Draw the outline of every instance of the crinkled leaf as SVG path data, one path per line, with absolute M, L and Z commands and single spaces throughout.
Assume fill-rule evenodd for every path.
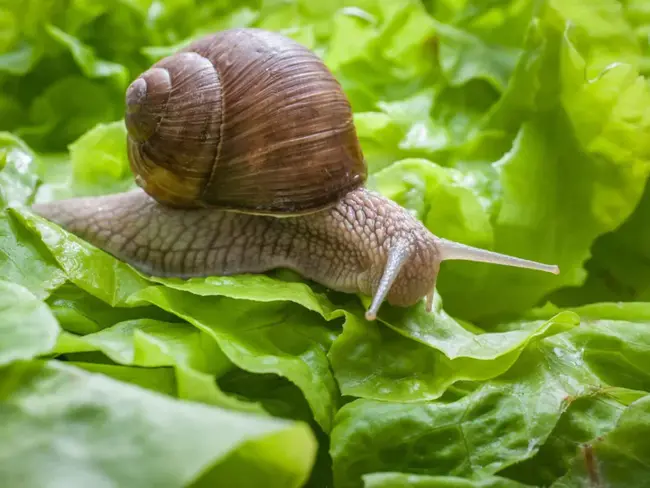
M 316 419 L 326 432 L 330 430 L 332 419 L 338 403 L 338 389 L 331 372 L 327 358 L 327 351 L 334 335 L 320 316 L 301 307 L 283 302 L 267 303 L 220 297 L 217 290 L 210 296 L 202 296 L 162 287 L 150 287 L 138 293 L 133 299 L 140 303 L 151 303 L 186 320 L 212 336 L 229 359 L 236 365 L 245 370 L 258 373 L 273 373 L 287 378 L 300 388 L 308 401 Z
M 238 486 L 257 486 L 263 475 L 267 486 L 299 487 L 308 475 L 315 452 L 315 443 L 309 430 L 302 424 L 284 420 L 239 413 L 199 404 L 180 401 L 97 374 L 92 374 L 57 361 L 21 364 L 1 370 L 0 427 L 0 475 L 6 484 L 32 487 L 69 482 L 71 476 L 86 483 L 102 482 L 124 487 L 183 486 L 205 478 L 217 483 L 228 482 L 230 473 L 237 472 Z M 55 465 L 57 469 L 43 469 Z
M 10 133 L 0 133 L 0 209 L 10 206 L 30 203 L 38 183 L 35 166 L 35 154 L 27 147 L 25 143 Z
M 605 383 L 631 389 L 650 392 L 650 378 L 646 371 L 646 366 L 650 360 L 650 336 L 647 331 L 650 324 L 650 303 L 596 303 L 570 309 L 581 317 L 581 326 L 571 331 L 569 337 L 573 344 L 582 351 L 580 357 Z M 557 313 L 559 309 L 553 305 L 530 312 L 530 316 L 545 317 Z
M 650 321 L 650 308 L 647 303 L 635 304 L 603 303 L 572 309 L 581 316 L 581 325 L 561 336 L 549 338 L 547 342 L 571 351 L 572 359 L 598 377 L 599 388 L 593 390 L 593 395 L 583 398 L 569 397 L 570 405 L 547 442 L 535 457 L 506 471 L 507 475 L 529 483 L 541 482 L 552 483 L 569 469 L 572 461 L 583 444 L 591 442 L 611 430 L 626 406 L 645 396 L 650 389 L 645 367 L 650 359 L 650 347 L 648 343 L 648 325 Z M 547 307 L 530 314 L 539 317 L 547 317 L 559 312 L 556 307 Z
M 408 158 L 426 158 L 441 164 L 447 164 L 454 154 L 454 149 L 465 144 L 469 135 L 478 128 L 485 113 L 497 100 L 497 93 L 486 83 L 472 81 L 463 86 L 450 86 L 442 82 L 411 93 L 398 100 L 377 102 L 377 111 L 359 112 L 355 113 L 355 123 L 360 141 L 367 161 L 369 173 L 373 174 L 387 167 L 388 170 Z
M 46 304 L 24 287 L 4 280 L 0 280 L 0 366 L 4 366 L 15 361 L 31 359 L 48 353 L 54 348 L 60 328 L 55 318 Z
M 123 120 L 107 124 L 99 124 L 85 134 L 70 145 L 70 157 L 72 169 L 71 182 L 75 187 L 74 195 L 91 195 L 122 192 L 135 187 L 134 179 L 131 172 L 127 155 L 126 139 L 127 139 L 126 129 Z
M 100 363 L 101 362 L 88 362 L 72 361 L 68 360 L 66 363 L 93 373 L 98 373 L 112 378 L 119 381 L 128 383 L 160 393 L 171 396 L 177 397 L 176 379 L 174 371 L 170 368 L 143 368 Z
M 117 84 L 121 88 L 125 88 L 128 74 L 125 66 L 99 59 L 95 55 L 92 48 L 85 45 L 76 38 L 55 26 L 50 24 L 46 26 L 46 30 L 54 40 L 67 48 L 77 64 L 78 64 L 85 76 L 92 78 L 104 78 L 102 77 L 114 78 Z
M 650 322 L 637 323 L 624 321 L 599 320 L 594 322 L 584 321 L 581 326 L 570 334 L 571 340 L 582 353 L 582 358 L 585 362 L 606 384 L 615 385 L 631 389 L 641 390 L 650 392 L 650 374 L 646 368 L 650 359 L 650 335 L 648 329 Z
M 471 358 L 482 360 L 490 360 L 524 347 L 530 341 L 572 329 L 579 324 L 579 316 L 570 312 L 562 312 L 544 323 L 519 324 L 518 329 L 503 333 L 498 332 L 479 334 L 475 334 L 465 329 L 442 309 L 442 300 L 436 298 L 431 312 L 427 312 L 423 305 L 407 308 L 387 307 L 380 318 L 385 324 L 404 336 L 441 351 L 451 360 Z
M 492 476 L 474 480 L 459 477 L 447 476 L 432 476 L 402 473 L 392 472 L 382 472 L 380 473 L 374 473 L 363 476 L 364 488 L 477 488 L 528 488 L 528 486 L 502 477 Z
M 537 454 L 524 462 L 516 464 L 504 470 L 501 474 L 535 486 L 542 484 L 549 486 L 566 473 L 583 444 L 588 443 L 612 430 L 624 409 L 626 405 L 608 397 L 609 389 L 595 390 L 593 396 L 571 399 L 570 406 L 562 415 L 555 428 Z
M 83 337 L 84 341 L 95 346 L 117 363 L 150 367 L 170 366 L 170 358 L 174 358 L 180 364 L 201 371 L 217 375 L 230 366 L 212 338 L 189 324 L 164 322 L 146 319 L 121 322 L 109 328 Z
M 183 399 L 202 402 L 244 411 L 262 412 L 258 406 L 241 402 L 224 394 L 217 386 L 216 379 L 231 368 L 232 364 L 225 356 L 211 336 L 186 323 L 171 323 L 148 319 L 137 319 L 118 323 L 111 327 L 82 337 L 66 337 L 58 343 L 55 352 L 64 354 L 74 360 L 76 352 L 100 351 L 117 364 L 137 366 L 147 368 L 173 367 L 175 371 L 175 395 Z
M 574 314 L 561 314 L 546 322 L 536 322 L 512 332 L 475 334 L 465 329 L 442 310 L 439 301 L 433 314 L 427 313 L 422 305 L 407 311 L 385 308 L 379 318 L 384 324 L 366 321 L 358 316 L 349 316 L 343 326 L 344 331 L 333 344 L 329 354 L 332 365 L 343 394 L 359 398 L 405 402 L 417 402 L 439 398 L 454 382 L 466 380 L 485 380 L 496 377 L 507 371 L 516 361 L 526 345 L 542 338 L 571 328 L 578 324 Z
M 615 428 L 592 442 L 585 443 L 576 456 L 569 472 L 553 484 L 551 488 L 572 488 L 582 486 L 642 486 L 647 482 L 650 471 L 650 396 L 645 396 L 628 407 L 621 415 Z
M 4 279 L 23 286 L 30 290 L 34 295 L 41 299 L 47 298 L 54 290 L 66 282 L 66 277 L 41 241 L 34 239 L 32 234 L 8 212 L 1 212 L 0 217 L 0 276 Z
M 562 273 L 557 277 L 496 266 L 456 263 L 447 267 L 446 279 L 440 278 L 440 288 L 449 311 L 469 319 L 522 311 L 533 305 L 547 293 L 562 286 L 580 284 L 585 276 L 582 265 L 589 255 L 589 248 L 595 238 L 615 228 L 629 216 L 639 201 L 648 175 L 650 155 L 650 119 L 644 107 L 650 102 L 650 86 L 639 77 L 633 65 L 620 63 L 609 67 L 597 76 L 588 78 L 585 71 L 600 62 L 599 49 L 603 45 L 599 39 L 592 49 L 581 42 L 591 27 L 597 38 L 601 25 L 585 20 L 578 32 L 569 28 L 560 30 L 551 23 L 551 18 L 559 13 L 549 7 L 531 33 L 532 48 L 492 116 L 494 128 L 516 127 L 516 136 L 511 150 L 492 165 L 493 172 L 483 172 L 498 180 L 498 190 L 493 193 L 492 220 L 494 227 L 494 249 L 510 254 L 558 264 Z M 454 271 L 471 267 L 480 273 L 479 279 L 467 280 L 467 274 Z M 525 93 L 525 106 L 516 102 Z M 470 312 L 464 303 L 473 303 Z
M 549 3 L 551 10 L 562 18 L 570 20 L 570 28 L 575 34 L 576 43 L 583 51 L 587 65 L 586 75 L 588 79 L 592 79 L 613 63 L 626 63 L 637 64 L 640 47 L 625 17 L 625 13 L 620 1 L 608 0 L 597 0 L 586 3 L 582 0 L 551 0 Z
M 137 291 L 148 285 L 148 281 L 128 265 L 117 260 L 107 253 L 90 245 L 59 227 L 22 209 L 11 209 L 10 214 L 20 221 L 24 229 L 42 241 L 65 274 L 67 279 L 82 289 L 106 303 L 113 306 L 126 303 L 127 298 Z
M 257 302 L 266 302 L 289 301 L 297 304 L 309 310 L 316 312 L 329 320 L 341 315 L 324 294 L 317 293 L 305 283 L 301 282 L 282 281 L 263 274 L 254 275 L 249 274 L 235 276 L 213 276 L 202 278 L 181 279 L 152 277 L 151 281 L 163 284 L 167 288 L 188 292 L 194 295 L 207 297 L 214 296 L 221 296 L 241 300 L 251 300 Z
M 47 302 L 63 329 L 73 334 L 84 335 L 93 333 L 114 325 L 120 322 L 138 319 L 147 319 L 177 322 L 181 321 L 177 317 L 153 306 L 135 307 L 113 307 L 105 302 L 71 283 L 67 283 L 59 287 L 48 297 Z
M 8 121 L 7 129 L 17 131 L 40 151 L 60 150 L 98 122 L 106 122 L 115 119 L 121 104 L 121 91 L 129 75 L 128 68 L 134 65 L 144 66 L 137 58 L 138 43 L 134 43 L 126 21 L 122 25 L 122 29 L 113 29 L 111 36 L 102 36 L 102 24 L 107 17 L 123 17 L 123 9 L 112 9 L 113 3 L 105 1 L 92 2 L 77 0 L 71 2 L 32 0 L 17 2 L 4 2 L 0 10 L 0 24 L 4 27 L 0 42 L 0 83 L 5 94 L 19 101 L 24 112 L 31 111 L 31 120 L 20 119 Z M 111 59 L 122 37 L 131 42 L 129 61 Z M 104 84 L 85 84 L 91 78 L 117 81 L 118 90 L 112 90 Z M 138 32 L 142 35 L 142 17 Z
M 636 38 L 641 50 L 639 64 L 641 72 L 647 77 L 650 73 L 650 5 L 644 0 L 624 0 L 621 2 L 627 22 L 633 27 Z
M 225 391 L 231 394 L 237 394 L 248 400 L 260 403 L 266 411 L 277 417 L 300 420 L 310 424 L 319 443 L 318 453 L 309 479 L 303 488 L 325 488 L 332 487 L 332 473 L 331 458 L 329 454 L 329 435 L 323 431 L 314 420 L 311 410 L 300 389 L 286 379 L 274 374 L 265 374 L 251 373 L 237 368 L 219 378 L 219 386 Z
M 379 2 L 371 0 L 349 3 L 334 14 L 324 59 L 340 81 L 356 111 L 372 110 L 376 105 L 377 99 L 393 99 L 405 96 L 422 87 L 426 79 L 436 69 L 430 61 L 434 53 L 434 21 L 427 15 L 422 3 L 416 0 L 391 0 Z M 350 44 L 350 39 L 355 39 L 354 43 Z
M 417 472 L 422 474 L 476 477 L 494 474 L 516 463 L 531 458 L 545 442 L 572 399 L 600 391 L 601 381 L 579 358 L 579 350 L 565 336 L 568 332 L 539 341 L 528 347 L 509 370 L 497 378 L 482 383 L 459 399 L 446 402 L 441 400 L 420 404 L 409 404 L 358 399 L 342 407 L 337 415 L 332 435 L 335 480 L 340 487 L 360 486 L 362 474 L 379 471 Z
M 442 12 L 441 2 L 433 2 L 434 18 L 430 21 L 435 35 L 435 42 L 430 42 L 423 57 L 438 62 L 440 72 L 426 79 L 425 87 L 414 86 L 397 100 L 379 101 L 377 105 L 381 112 L 356 113 L 359 134 L 371 172 L 381 169 L 392 162 L 405 157 L 427 157 L 440 164 L 459 158 L 453 150 L 466 144 L 468 138 L 480 128 L 482 118 L 498 100 L 499 92 L 504 90 L 515 64 L 524 51 L 522 45 L 536 2 L 528 0 L 510 2 L 465 2 L 448 5 L 457 12 Z M 347 47 L 346 53 L 356 53 Z
M 567 336 L 576 349 L 581 351 L 580 358 L 592 371 L 600 377 L 604 384 L 650 392 L 650 377 L 645 369 L 650 360 L 650 303 L 599 303 L 591 305 L 569 309 L 581 317 L 581 325 L 569 332 Z M 541 318 L 552 316 L 561 310 L 553 306 L 548 306 L 530 313 L 530 316 Z
M 487 43 L 482 39 L 460 29 L 438 22 L 435 27 L 440 40 L 440 51 L 441 65 L 443 72 L 452 85 L 461 85 L 472 79 L 484 79 L 500 91 L 504 91 L 508 83 L 509 78 L 521 54 L 521 48 L 496 46 Z
M 78 138 L 99 123 L 118 119 L 123 114 L 117 101 L 121 94 L 115 89 L 98 81 L 92 81 L 79 76 L 72 75 L 61 79 L 48 87 L 45 91 L 34 98 L 29 110 L 31 124 L 17 129 L 16 133 L 30 143 L 39 146 L 46 146 L 55 151 L 64 150 L 68 143 Z
M 434 124 L 430 117 L 434 94 L 430 89 L 400 101 L 388 102 L 382 102 L 378 104 L 381 111 L 373 112 L 363 112 L 355 114 L 355 125 L 358 135 L 368 166 L 368 170 L 372 175 L 388 166 L 389 170 L 402 159 L 408 157 L 428 157 L 448 144 L 448 135 L 445 129 Z
M 650 301 L 650 228 L 644 224 L 650 219 L 650 185 L 646 185 L 644 193 L 639 204 L 632 215 L 617 229 L 597 239 L 591 249 L 591 257 L 584 267 L 589 273 L 586 280 L 581 286 L 569 287 L 559 290 L 548 298 L 557 304 L 571 306 L 602 301 Z

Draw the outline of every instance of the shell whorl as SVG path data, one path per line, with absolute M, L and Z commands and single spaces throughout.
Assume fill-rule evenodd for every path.
M 219 78 L 211 61 L 195 52 L 180 52 L 157 63 L 134 81 L 126 91 L 126 121 L 130 162 L 138 184 L 148 193 L 156 199 L 172 206 L 191 207 L 201 206 L 201 198 L 206 182 L 210 177 L 219 148 L 221 119 L 223 113 Z
M 348 192 L 364 185 L 367 176 L 365 163 L 354 127 L 351 107 L 338 82 L 318 57 L 304 46 L 279 34 L 257 29 L 231 29 L 205 37 L 155 64 L 132 83 L 127 90 L 125 119 L 128 131 L 129 158 L 138 184 L 155 199 L 172 206 L 191 207 L 216 207 L 263 214 L 298 214 L 312 212 L 332 205 Z

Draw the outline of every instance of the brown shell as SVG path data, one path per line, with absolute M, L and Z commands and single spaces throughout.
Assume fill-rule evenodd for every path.
M 177 53 L 158 62 L 131 84 L 127 92 L 127 124 L 129 153 L 136 180 L 153 198 L 173 206 L 211 206 L 255 213 L 296 214 L 311 212 L 330 206 L 345 194 L 365 183 L 367 171 L 354 126 L 350 105 L 339 84 L 320 59 L 307 48 L 279 34 L 257 29 L 231 29 L 200 39 Z

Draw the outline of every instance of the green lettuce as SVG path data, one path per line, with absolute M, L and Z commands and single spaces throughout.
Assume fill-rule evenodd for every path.
M 344 488 L 440 487 L 487 488 L 641 486 L 650 475 L 647 439 L 650 386 L 649 216 L 650 112 L 648 9 L 642 0 L 334 0 L 318 4 L 305 0 L 118 0 L 30 0 L 0 3 L 0 421 L 0 478 L 9 486 L 83 485 L 196 487 L 221 486 Z M 131 81 L 154 62 L 211 31 L 247 25 L 283 33 L 315 51 L 333 72 L 349 99 L 369 172 L 368 186 L 405 207 L 434 234 L 471 245 L 559 265 L 560 276 L 479 263 L 443 262 L 431 313 L 422 302 L 405 309 L 383 305 L 375 322 L 364 319 L 368 297 L 337 293 L 284 269 L 258 275 L 180 279 L 146 276 L 30 211 L 31 204 L 76 196 L 110 194 L 136 188 L 127 155 L 123 92 Z
M 510 85 L 487 119 L 486 129 L 503 132 L 501 137 L 513 137 L 511 148 L 487 168 L 476 165 L 477 171 L 488 173 L 488 182 L 479 181 L 493 227 L 494 250 L 558 264 L 562 274 L 556 278 L 539 275 L 524 277 L 520 271 L 499 267 L 483 266 L 484 271 L 463 264 L 447 270 L 448 277 L 440 280 L 440 288 L 449 310 L 470 319 L 516 312 L 536 304 L 550 291 L 569 285 L 581 284 L 585 277 L 583 266 L 595 238 L 614 229 L 629 217 L 641 198 L 648 174 L 650 120 L 640 110 L 650 99 L 648 85 L 638 74 L 634 65 L 624 59 L 591 75 L 594 66 L 609 58 L 600 52 L 598 24 L 594 24 L 594 45 L 580 51 L 585 29 L 588 33 L 591 25 L 583 18 L 578 29 L 569 7 L 570 1 L 554 6 L 547 6 L 538 23 L 532 24 L 527 43 L 532 44 L 516 68 Z M 464 159 L 470 162 L 479 158 L 483 145 L 490 146 L 493 142 L 479 134 L 479 140 Z M 568 22 L 559 29 L 550 21 L 560 15 L 566 16 Z M 464 300 L 473 303 L 471 315 L 463 305 Z M 497 188 L 486 195 L 486 188 Z
M 2 370 L 0 411 L 2 440 L 0 470 L 3 480 L 11 486 L 41 486 L 54 483 L 68 483 L 71 479 L 103 482 L 121 486 L 211 486 L 227 481 L 242 486 L 257 486 L 262 480 L 269 486 L 299 487 L 307 477 L 314 453 L 314 440 L 306 426 L 275 418 L 261 417 L 174 400 L 158 393 L 121 382 L 99 373 L 92 373 L 58 361 L 13 363 Z M 42 469 L 54 465 L 57 469 Z
M 334 343 L 330 351 L 330 358 L 343 394 L 354 397 L 385 401 L 418 402 L 439 398 L 454 383 L 469 380 L 486 380 L 503 374 L 514 364 L 527 345 L 541 339 L 570 329 L 578 324 L 577 316 L 570 313 L 560 313 L 546 321 L 539 321 L 508 332 L 478 333 L 467 330 L 441 310 L 441 302 L 438 301 L 432 318 L 421 306 L 405 313 L 401 310 L 390 309 L 380 314 L 380 324 L 362 320 L 358 317 L 348 319 L 343 327 L 343 332 Z
M 175 384 L 174 396 L 184 399 L 227 407 L 232 409 L 262 413 L 263 411 L 259 406 L 240 401 L 223 393 L 214 380 L 230 369 L 232 364 L 224 355 L 214 340 L 198 330 L 181 323 L 172 323 L 149 319 L 137 319 L 118 323 L 108 328 L 81 337 L 66 333 L 61 336 L 52 352 L 59 355 L 64 355 L 68 361 L 83 361 L 82 368 L 97 364 L 88 360 L 88 352 L 100 352 L 111 361 L 121 365 L 155 368 L 174 367 L 174 374 L 172 380 Z M 131 381 L 130 371 L 122 380 Z
M 401 402 L 379 402 L 375 400 L 358 399 L 340 408 L 332 435 L 332 451 L 336 486 L 359 486 L 362 475 L 380 470 L 426 474 L 432 476 L 449 475 L 479 479 L 503 472 L 535 485 L 548 480 L 550 467 L 559 465 L 560 474 L 568 469 L 578 444 L 606 433 L 629 403 L 648 394 L 644 386 L 628 381 L 636 374 L 639 363 L 650 361 L 650 348 L 641 346 L 632 350 L 593 349 L 593 356 L 584 355 L 586 337 L 598 344 L 605 343 L 613 326 L 632 343 L 635 334 L 623 321 L 613 324 L 596 320 L 583 331 L 583 325 L 530 344 L 508 371 L 489 381 L 469 384 L 460 394 L 414 405 Z M 611 369 L 616 364 L 615 373 L 597 366 L 607 364 Z M 516 464 L 525 462 L 529 464 L 519 471 Z M 508 325 L 519 331 L 522 323 Z M 550 481 L 554 481 L 558 474 L 551 472 Z M 583 423 L 582 429 L 575 427 L 579 420 Z M 565 422 L 561 430 L 556 430 L 561 421 Z M 575 403 L 585 399 L 586 403 Z
M 582 446 L 581 452 L 577 454 L 568 473 L 553 483 L 552 488 L 565 488 L 582 485 L 586 483 L 619 486 L 642 486 L 647 480 L 650 458 L 650 446 L 648 440 L 648 427 L 650 423 L 650 396 L 645 396 L 629 406 L 620 416 L 614 428 L 605 433 L 600 437 Z
M 26 288 L 37 297 L 41 299 L 46 298 L 58 287 L 65 283 L 66 277 L 62 270 L 58 268 L 56 262 L 43 246 L 42 242 L 33 240 L 31 234 L 24 229 L 20 224 L 6 215 L 0 214 L 0 272 L 3 279 L 12 283 Z
M 480 480 L 473 480 L 451 476 L 437 476 L 417 475 L 401 473 L 381 472 L 364 475 L 363 479 L 365 488 L 405 488 L 409 487 L 420 488 L 527 488 L 527 486 L 509 479 L 498 477 L 491 477 Z
M 645 223 L 650 216 L 650 186 L 646 186 L 643 196 L 633 213 L 621 226 L 597 239 L 593 244 L 590 260 L 584 265 L 589 274 L 582 285 L 560 289 L 551 295 L 553 302 L 560 305 L 582 305 L 598 301 L 647 301 L 650 296 L 650 269 L 649 265 L 650 253 L 650 233 Z
M 32 200 L 33 195 L 39 183 L 35 167 L 36 163 L 34 153 L 22 140 L 10 133 L 4 132 L 0 134 L 0 209 L 13 205 L 28 203 Z
M 53 348 L 60 330 L 57 322 L 50 308 L 27 289 L 17 284 L 0 280 L 0 311 L 2 319 L 0 323 L 0 367 L 21 360 L 28 360 L 50 352 Z
M 621 2 L 625 13 L 625 18 L 632 27 L 636 38 L 641 48 L 639 64 L 642 73 L 646 76 L 650 73 L 650 39 L 648 35 L 650 31 L 650 6 L 642 0 L 626 0 Z

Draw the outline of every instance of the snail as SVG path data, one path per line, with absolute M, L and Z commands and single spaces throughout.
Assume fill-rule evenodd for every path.
M 127 131 L 128 158 L 137 188 L 118 194 L 72 198 L 33 205 L 33 211 L 142 272 L 151 276 L 188 278 L 263 273 L 282 267 L 333 290 L 371 297 L 365 318 L 374 320 L 383 302 L 403 308 L 414 305 L 424 298 L 426 310 L 431 311 L 440 262 L 447 260 L 466 260 L 532 269 L 558 274 L 558 267 L 464 245 L 434 235 L 414 216 L 394 201 L 366 188 L 367 168 L 353 122 L 352 109 L 339 83 L 316 54 L 303 45 L 278 33 L 252 28 L 233 28 L 208 35 L 158 61 L 133 81 L 126 90 L 124 120 Z

